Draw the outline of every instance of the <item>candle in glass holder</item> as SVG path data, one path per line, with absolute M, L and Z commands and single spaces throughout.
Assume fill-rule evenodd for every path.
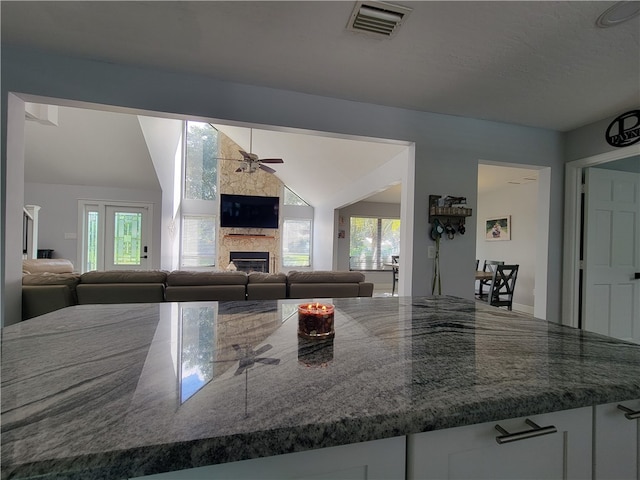
M 299 323 L 298 334 L 302 337 L 320 339 L 333 337 L 335 333 L 334 326 L 334 306 L 330 304 L 312 303 L 298 305 L 298 319 Z

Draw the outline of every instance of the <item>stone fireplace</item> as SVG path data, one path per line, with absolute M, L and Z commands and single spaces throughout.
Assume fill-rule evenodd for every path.
M 234 260 L 237 270 L 250 269 L 254 271 L 277 272 L 280 264 L 281 239 L 279 229 L 243 228 L 226 228 L 220 227 L 217 233 L 217 257 L 216 262 L 219 269 L 225 270 L 235 254 L 240 253 L 242 258 L 252 261 L 243 267 Z M 219 193 L 270 196 L 282 196 L 283 185 L 277 176 L 260 170 L 253 173 L 237 172 L 238 163 L 234 161 L 221 161 L 219 165 Z M 238 152 L 239 146 L 224 134 L 220 134 L 219 139 L 220 156 L 224 158 L 241 158 Z M 258 253 L 261 257 L 254 257 Z
M 269 252 L 265 252 L 253 251 L 249 252 L 239 251 L 231 251 L 229 255 L 229 260 L 234 263 L 238 271 L 243 271 L 248 273 L 253 272 L 260 272 L 269 273 Z

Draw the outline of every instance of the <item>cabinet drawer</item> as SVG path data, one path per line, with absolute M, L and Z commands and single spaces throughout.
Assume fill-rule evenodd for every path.
M 591 477 L 592 441 L 592 409 L 588 407 L 578 409 L 494 422 L 410 435 L 407 446 L 408 466 L 408 479 L 503 479 L 547 479 L 583 479 Z M 508 432 L 528 432 L 535 429 L 525 422 L 528 419 L 541 427 L 554 426 L 557 432 L 499 444 L 495 438 L 502 435 L 495 427 L 499 425 Z
M 306 479 L 313 480 L 395 480 L 405 478 L 405 437 L 395 437 L 386 439 L 294 453 L 202 467 L 141 477 L 136 477 L 142 480 L 212 480 L 216 479 L 227 480 L 231 479 L 238 480 L 278 480 L 289 479 L 302 480 Z
M 594 449 L 594 463 L 595 479 L 640 479 L 640 419 L 626 419 L 624 411 L 617 407 L 621 405 L 634 411 L 640 410 L 640 400 L 619 402 L 595 406 L 594 425 L 595 438 Z

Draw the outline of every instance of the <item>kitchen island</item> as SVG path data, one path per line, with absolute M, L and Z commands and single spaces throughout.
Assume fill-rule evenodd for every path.
M 321 342 L 298 337 L 297 300 L 73 306 L 2 329 L 2 478 L 125 478 L 407 436 L 420 433 L 636 399 L 640 398 L 640 346 L 453 297 L 439 296 L 318 300 L 335 304 L 335 338 Z

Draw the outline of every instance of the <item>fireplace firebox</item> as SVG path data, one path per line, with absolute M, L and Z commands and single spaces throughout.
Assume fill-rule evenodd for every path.
M 241 252 L 237 251 L 235 252 L 230 252 L 230 261 L 234 263 L 238 271 L 243 271 L 248 273 L 253 272 L 260 272 L 269 273 L 269 252 Z

